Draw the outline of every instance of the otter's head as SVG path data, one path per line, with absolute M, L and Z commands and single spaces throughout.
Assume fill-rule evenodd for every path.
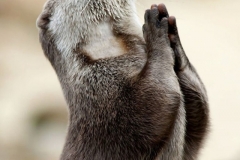
M 87 39 L 89 33 L 95 28 L 91 26 L 98 25 L 102 21 L 108 20 L 113 21 L 118 21 L 124 17 L 128 16 L 137 12 L 133 11 L 134 5 L 134 0 L 48 0 L 44 7 L 43 11 L 39 17 L 37 21 L 37 25 L 40 30 L 40 33 L 48 33 L 48 38 L 51 38 L 51 42 L 55 44 L 60 52 L 64 52 L 69 53 L 73 49 L 75 49 L 78 44 L 84 43 Z

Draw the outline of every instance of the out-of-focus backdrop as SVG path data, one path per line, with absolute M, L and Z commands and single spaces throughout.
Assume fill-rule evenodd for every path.
M 35 24 L 36 18 L 40 13 L 45 0 L 0 0 L 0 160 L 57 160 L 61 152 L 64 142 L 67 126 L 67 107 L 57 78 L 54 71 L 42 52 L 38 39 L 38 31 Z M 200 160 L 240 160 L 240 46 L 240 0 L 234 0 L 138 0 L 136 4 L 138 11 L 139 18 L 143 21 L 144 10 L 150 7 L 151 4 L 165 3 L 169 11 L 170 15 L 176 16 L 180 34 L 183 45 L 188 56 L 197 69 L 208 91 L 211 114 L 211 130 L 204 147 L 201 152 Z

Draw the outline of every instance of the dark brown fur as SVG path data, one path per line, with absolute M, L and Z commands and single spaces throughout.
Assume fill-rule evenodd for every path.
M 124 33 L 123 29 L 116 27 L 114 31 L 116 37 L 120 37 L 123 41 L 128 51 L 129 52 L 121 56 L 96 60 L 92 60 L 81 48 L 81 44 L 77 47 L 67 59 L 62 57 L 60 52 L 54 42 L 54 37 L 48 30 L 51 14 L 47 12 L 43 14 L 38 23 L 40 30 L 40 40 L 45 54 L 51 63 L 57 74 L 63 89 L 64 94 L 69 107 L 70 118 L 69 119 L 69 127 L 65 145 L 61 158 L 63 160 L 152 160 L 156 159 L 171 160 L 179 160 L 183 159 L 188 160 L 195 159 L 200 147 L 207 128 L 208 118 L 207 98 L 204 87 L 199 77 L 188 60 L 181 46 L 176 27 L 174 24 L 169 24 L 167 17 L 156 19 L 156 15 L 165 15 L 154 8 L 146 11 L 145 18 L 144 32 L 146 44 L 141 37 L 134 35 Z M 182 128 L 185 135 L 177 137 L 177 129 Z M 173 35 L 173 39 L 168 39 L 168 34 Z M 186 110 L 181 114 L 179 114 L 181 109 Z

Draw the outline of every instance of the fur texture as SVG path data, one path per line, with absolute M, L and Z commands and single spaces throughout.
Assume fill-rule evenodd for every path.
M 182 48 L 175 23 L 168 24 L 168 15 L 155 8 L 146 11 L 145 18 L 144 32 L 145 42 L 143 39 L 133 0 L 48 0 L 37 22 L 40 34 L 40 40 L 44 53 L 51 63 L 57 74 L 63 90 L 69 109 L 69 127 L 65 145 L 60 160 L 127 160 L 152 160 L 156 159 L 171 160 L 179 160 L 183 159 L 190 160 L 195 158 L 202 143 L 208 123 L 208 109 L 206 92 L 199 77 L 188 60 Z M 172 40 L 168 38 L 169 34 L 174 36 Z

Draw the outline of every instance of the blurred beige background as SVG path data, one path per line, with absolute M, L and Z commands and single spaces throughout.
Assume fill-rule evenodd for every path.
M 0 0 L 0 160 L 54 160 L 58 159 L 63 146 L 67 124 L 67 109 L 58 80 L 54 72 L 49 63 L 44 56 L 38 42 L 38 32 L 35 26 L 35 22 L 37 17 L 40 13 L 45 0 Z M 165 3 L 169 11 L 170 15 L 176 16 L 182 42 L 186 52 L 190 60 L 194 64 L 206 86 L 209 95 L 211 114 L 211 131 L 204 147 L 201 152 L 200 160 L 240 160 L 240 47 L 240 0 L 137 0 L 137 6 L 139 18 L 143 20 L 144 10 L 153 3 Z

